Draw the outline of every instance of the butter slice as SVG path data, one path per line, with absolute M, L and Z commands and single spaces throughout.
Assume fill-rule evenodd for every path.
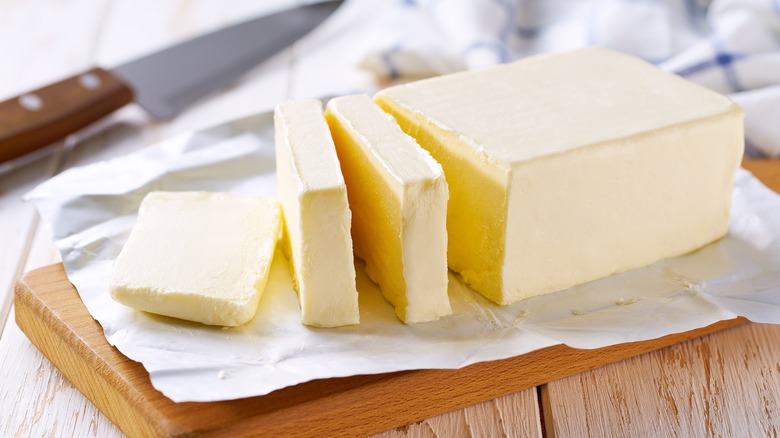
M 387 111 L 441 163 L 447 177 L 451 195 L 448 217 L 450 267 L 487 298 L 502 304 L 566 288 L 692 251 L 723 236 L 727 231 L 733 179 L 743 153 L 743 113 L 737 105 L 725 97 L 658 69 L 635 57 L 593 47 L 562 54 L 536 56 L 516 63 L 395 86 L 379 93 L 374 99 Z
M 275 248 L 281 229 L 281 211 L 278 202 L 272 198 L 256 196 L 242 196 L 223 193 L 189 192 L 152 192 L 145 197 L 141 204 L 137 221 L 116 262 L 110 284 L 111 295 L 114 300 L 136 309 L 211 325 L 234 326 L 244 324 L 253 318 L 267 280 Z
M 352 232 L 356 255 L 364 259 L 369 277 L 379 285 L 386 299 L 394 305 L 397 316 L 406 323 L 415 323 L 435 320 L 451 313 L 447 290 L 448 274 L 446 255 L 447 247 L 446 216 L 448 195 L 447 184 L 441 166 L 410 137 L 403 132 L 393 118 L 384 112 L 365 95 L 334 98 L 328 104 L 326 113 L 348 190 L 349 202 L 353 212 Z
M 358 297 L 356 286 L 352 240 L 350 232 L 351 214 L 348 203 L 347 192 L 332 139 L 323 115 L 321 102 L 315 100 L 301 100 L 282 103 L 275 110 L 277 181 L 283 208 L 285 227 L 284 248 L 289 261 L 294 284 L 299 296 L 302 312 L 302 322 L 308 326 L 333 327 L 359 323 Z

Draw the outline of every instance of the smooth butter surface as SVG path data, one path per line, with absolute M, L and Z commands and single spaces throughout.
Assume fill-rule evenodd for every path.
M 353 235 L 356 254 L 365 260 L 368 276 L 378 284 L 387 300 L 394 305 L 398 318 L 407 323 L 431 321 L 451 313 L 447 289 L 448 277 L 446 255 L 447 242 L 446 215 L 448 194 L 447 183 L 440 165 L 410 137 L 403 132 L 392 117 L 385 113 L 365 95 L 338 97 L 329 102 L 326 113 L 347 186 L 349 202 L 353 213 Z
M 154 313 L 212 325 L 235 326 L 251 320 L 255 313 L 266 282 L 276 243 L 280 234 L 281 212 L 279 203 L 273 198 L 202 192 L 152 192 L 145 197 L 140 207 L 138 220 L 116 262 L 110 285 L 111 295 L 116 301 L 134 308 Z
M 731 100 L 663 71 L 634 57 L 600 49 L 585 49 L 572 52 L 529 58 L 516 63 L 397 86 L 378 93 L 376 101 L 399 120 L 400 125 L 440 162 L 447 176 L 451 196 L 448 217 L 450 266 L 478 291 L 498 304 L 565 288 L 696 249 L 725 234 L 734 172 L 742 156 L 742 112 Z
M 670 73 L 666 73 L 635 57 L 598 48 L 590 48 L 559 54 L 539 55 L 513 63 L 470 72 L 458 73 L 396 86 L 382 91 L 377 95 L 417 112 L 444 130 L 453 132 L 469 145 L 469 154 L 483 154 L 483 158 L 504 166 L 519 162 L 702 119 L 735 110 L 736 106 L 731 100 Z
M 333 327 L 359 323 L 358 297 L 356 288 L 352 244 L 350 232 L 351 217 L 346 188 L 333 142 L 322 112 L 322 104 L 316 100 L 287 101 L 275 109 L 275 134 L 278 189 L 283 208 L 285 228 L 284 246 L 301 306 L 303 323 L 310 326 Z

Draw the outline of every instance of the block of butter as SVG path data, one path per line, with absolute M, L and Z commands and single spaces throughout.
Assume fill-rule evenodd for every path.
M 333 142 L 322 112 L 322 104 L 316 100 L 287 101 L 275 109 L 275 131 L 277 178 L 279 195 L 282 203 L 285 228 L 283 247 L 289 260 L 294 284 L 299 296 L 303 323 L 310 326 L 331 327 L 359 324 L 359 316 L 351 232 L 351 217 L 346 188 Z
M 451 313 L 447 289 L 448 273 L 446 256 L 447 246 L 446 216 L 448 195 L 447 184 L 441 166 L 410 137 L 403 132 L 393 118 L 384 112 L 365 94 L 332 99 L 327 106 L 326 116 L 336 147 L 347 188 L 350 207 L 353 211 L 352 232 L 356 255 L 364 259 L 369 277 L 379 285 L 385 297 L 395 308 L 397 316 L 406 323 L 414 323 L 431 321 Z
M 657 68 L 637 58 L 603 49 L 591 48 L 566 53 L 537 56 L 511 64 L 400 85 L 382 91 L 374 98 L 442 165 L 449 185 L 450 197 L 447 226 L 449 234 L 448 258 L 450 267 L 487 298 L 501 304 L 563 289 L 694 250 L 726 234 L 733 179 L 743 153 L 743 112 L 727 98 Z
M 233 326 L 244 324 L 253 318 L 266 283 L 276 244 L 281 232 L 281 211 L 278 201 L 272 198 L 257 196 L 243 196 L 224 193 L 190 192 L 151 192 L 142 200 L 138 220 L 116 262 L 110 284 L 111 296 L 120 303 L 144 311 L 212 325 Z

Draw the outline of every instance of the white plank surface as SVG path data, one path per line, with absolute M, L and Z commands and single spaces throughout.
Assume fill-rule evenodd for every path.
M 372 438 L 465 437 L 525 437 L 529 438 L 542 437 L 541 423 L 539 415 L 537 394 L 536 387 L 492 400 L 484 402 L 386 432 L 373 435 Z
M 226 2 L 215 0 L 186 1 L 182 0 L 161 2 L 153 0 L 114 0 L 106 16 L 104 29 L 101 33 L 95 54 L 94 63 L 107 66 L 112 66 L 193 36 L 290 6 L 300 2 L 296 0 L 264 1 L 243 0 Z M 288 92 L 288 80 L 291 60 L 289 49 L 267 61 L 244 76 L 234 85 L 204 98 L 171 122 L 162 124 L 144 123 L 139 134 L 143 143 L 148 144 L 187 130 L 200 128 L 271 108 L 287 98 Z
M 94 43 L 104 9 L 100 0 L 76 0 L 66 3 L 50 4 L 43 2 L 37 7 L 24 0 L 1 0 L 0 5 L 0 49 L 3 59 L 0 69 L 0 101 L 88 67 L 94 47 Z M 59 166 L 62 144 L 56 144 L 49 148 L 54 153 L 0 175 L 0 229 L 2 233 L 2 243 L 0 247 L 0 321 L 5 321 L 10 308 L 12 285 L 21 273 L 22 267 L 37 219 L 34 207 L 21 201 L 22 195 L 53 174 Z M 74 28 L 69 24 L 82 23 Z
M 0 0 L 0 31 L 3 36 L 0 40 L 0 51 L 3 55 L 3 62 L 0 71 L 0 99 L 4 100 L 19 93 L 48 83 L 89 67 L 96 44 L 96 39 L 107 4 L 100 0 L 77 0 L 56 2 L 41 0 Z
M 555 436 L 688 436 L 743 437 L 755 436 L 778 437 L 780 431 L 780 326 L 749 324 L 697 339 L 547 384 L 545 395 L 549 401 L 550 411 L 544 420 Z
M 122 436 L 121 432 L 90 402 L 62 376 L 26 337 L 10 317 L 0 340 L 0 367 L 3 371 L 0 389 L 0 436 L 6 437 L 39 436 L 84 436 L 107 437 Z M 24 268 L 25 272 L 61 260 L 48 233 L 42 226 L 37 226 L 28 259 Z

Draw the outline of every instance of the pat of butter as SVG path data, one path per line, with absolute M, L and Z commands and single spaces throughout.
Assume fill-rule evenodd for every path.
M 189 192 L 152 192 L 145 197 L 140 206 L 138 220 L 116 262 L 110 284 L 111 296 L 120 303 L 144 311 L 212 325 L 235 326 L 245 323 L 253 318 L 267 280 L 274 251 L 281 229 L 281 211 L 278 201 L 272 198 L 256 196 L 242 196 L 223 193 Z
M 329 102 L 326 113 L 347 187 L 349 202 L 353 212 L 352 232 L 356 254 L 365 260 L 368 276 L 379 285 L 386 299 L 395 306 L 397 316 L 406 323 L 431 321 L 451 313 L 447 290 L 448 277 L 446 256 L 447 246 L 446 216 L 448 195 L 447 184 L 441 166 L 410 137 L 403 132 L 393 118 L 384 112 L 365 95 L 336 98 Z
M 491 300 L 503 304 L 562 289 L 694 250 L 726 234 L 733 179 L 743 153 L 743 115 L 741 109 L 727 98 L 657 68 L 637 58 L 594 47 L 561 54 L 537 56 L 511 64 L 395 86 L 378 93 L 375 101 L 397 118 L 403 129 L 418 140 L 443 166 L 450 189 L 450 206 L 448 214 L 449 263 L 471 286 Z
M 284 248 L 289 261 L 294 285 L 299 296 L 302 312 L 302 322 L 308 326 L 333 327 L 359 323 L 358 300 L 350 226 L 351 218 L 346 189 L 333 142 L 322 112 L 322 104 L 316 100 L 287 101 L 275 109 L 275 129 L 277 176 L 279 194 L 282 202 L 285 227 Z

